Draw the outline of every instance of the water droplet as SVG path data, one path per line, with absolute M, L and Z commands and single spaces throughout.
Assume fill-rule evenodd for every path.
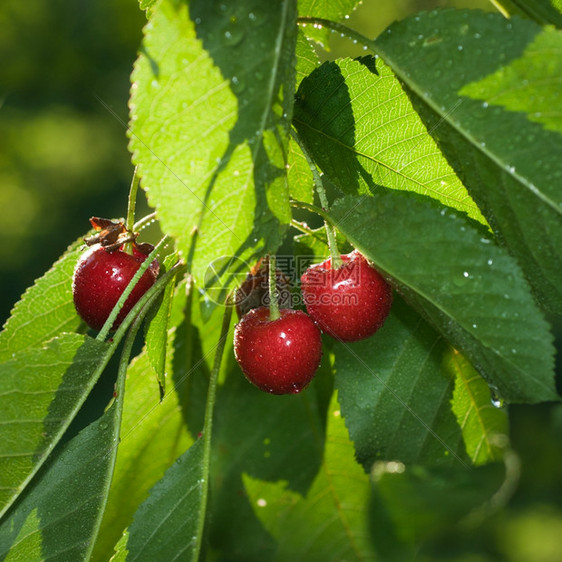
M 265 499 L 261 498 L 259 498 L 256 502 L 256 504 L 260 507 L 265 507 L 267 505 L 267 501 Z
M 484 108 L 488 108 L 488 104 L 489 106 L 488 102 L 484 101 L 482 104 L 483 109 Z
M 106 422 L 100 422 L 99 427 L 102 430 L 106 430 L 108 427 L 108 423 Z
M 488 259 L 487 262 L 487 264 L 491 266 L 493 264 L 493 260 L 492 259 Z
M 258 26 L 262 24 L 266 19 L 267 16 L 266 13 L 259 9 L 254 9 L 248 14 L 248 18 L 252 25 Z
M 469 272 L 465 271 L 463 273 L 463 277 L 468 278 L 470 278 L 470 276 Z
M 233 76 L 231 80 L 231 88 L 234 93 L 237 94 L 241 93 L 245 88 L 245 84 L 244 80 L 241 79 L 236 76 Z
M 215 13 L 222 16 L 227 15 L 230 11 L 229 5 L 227 3 L 221 2 L 219 3 L 214 3 L 213 10 L 214 8 Z
M 244 37 L 244 32 L 243 28 L 242 28 L 237 25 L 229 27 L 224 33 L 223 36 L 223 44 L 230 47 L 236 45 L 240 43 Z
M 462 51 L 464 49 L 463 45 L 458 45 L 457 48 L 458 51 Z
M 477 329 L 478 327 L 476 323 L 473 323 L 472 326 L 473 329 Z
M 505 400 L 499 395 L 497 387 L 491 386 L 490 387 L 491 404 L 496 408 L 503 408 L 505 405 Z

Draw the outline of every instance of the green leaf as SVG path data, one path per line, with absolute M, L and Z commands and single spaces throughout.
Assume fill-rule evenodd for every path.
M 560 118 L 555 109 L 559 104 L 559 79 L 562 66 L 562 39 L 559 32 L 516 17 L 507 20 L 496 14 L 472 11 L 437 11 L 410 18 L 390 27 L 374 44 L 381 55 L 411 90 L 416 107 L 450 163 L 462 179 L 499 238 L 518 259 L 542 304 L 558 313 L 562 313 L 562 285 L 559 280 L 562 267 L 562 199 L 559 183 L 562 173 L 562 130 Z
M 297 142 L 290 137 L 289 141 L 287 163 L 287 177 L 289 185 L 290 196 L 294 199 L 312 204 L 314 200 L 314 192 L 312 176 L 309 165 Z M 300 28 L 299 31 L 296 46 L 297 63 L 296 68 L 296 86 L 319 65 L 318 57 L 312 46 Z
M 304 78 L 305 78 L 320 65 L 318 56 L 312 45 L 299 27 L 298 32 L 296 46 L 296 82 L 295 86 L 297 89 Z
M 0 442 L 0 513 L 4 512 L 27 484 L 50 453 L 68 426 L 96 381 L 112 349 L 109 345 L 79 334 L 63 334 L 49 342 L 43 348 L 27 349 L 2 364 L 0 382 L 0 424 L 2 431 Z
M 334 347 L 336 377 L 335 381 L 343 416 L 355 446 L 357 459 L 368 471 L 376 460 L 388 460 L 422 464 L 461 464 L 467 466 L 460 430 L 451 411 L 450 402 L 453 392 L 453 380 L 443 366 L 443 361 L 450 349 L 442 337 L 399 298 L 395 298 L 391 313 L 382 329 L 373 337 L 354 344 L 337 343 Z
M 473 464 L 477 466 L 502 459 L 503 452 L 508 432 L 508 419 L 506 410 L 500 407 L 502 403 L 494 397 L 486 383 L 465 358 L 455 350 L 451 350 L 446 359 L 447 369 L 454 375 L 455 385 L 452 401 L 452 408 L 461 429 L 467 453 Z
M 72 295 L 72 278 L 75 266 L 82 251 L 80 242 L 75 242 L 44 276 L 38 279 L 32 287 L 28 288 L 20 300 L 15 306 L 0 335 L 0 362 L 12 358 L 15 353 L 37 347 L 61 333 L 76 331 L 82 323 L 75 310 Z
M 123 543 L 118 545 L 119 556 L 115 559 L 128 561 L 139 560 L 195 560 L 194 555 L 199 537 L 197 536 L 204 485 L 203 440 L 199 439 L 167 470 L 164 476 L 152 489 L 149 496 L 140 507 L 128 532 L 126 547 Z
M 151 10 L 157 2 L 157 0 L 139 0 L 139 6 L 141 10 L 146 10 L 150 16 Z
M 108 560 L 121 533 L 132 521 L 136 510 L 146 498 L 150 489 L 162 478 L 166 470 L 180 455 L 184 453 L 193 441 L 187 430 L 178 394 L 173 388 L 161 400 L 157 382 L 152 373 L 147 355 L 143 353 L 132 362 L 127 373 L 127 384 L 123 409 L 121 436 L 111 488 L 94 553 L 94 560 L 104 561 Z
M 413 191 L 436 198 L 444 204 L 466 212 L 474 218 L 481 219 L 480 213 L 461 182 L 438 149 L 392 71 L 379 59 L 364 57 L 358 60 L 347 59 L 324 64 L 301 83 L 297 96 L 294 123 L 301 137 L 320 168 L 343 192 L 351 194 L 374 192 L 380 185 L 396 189 Z
M 430 199 L 411 194 L 391 191 L 371 197 L 347 197 L 336 202 L 329 215 L 337 227 L 348 237 L 349 241 L 389 277 L 410 303 L 436 326 L 452 345 L 464 353 L 489 383 L 497 387 L 499 396 L 514 402 L 535 402 L 558 399 L 554 383 L 554 350 L 548 325 L 533 300 L 529 289 L 515 260 L 488 238 L 485 230 L 451 209 L 441 207 Z
M 168 326 L 170 318 L 172 302 L 172 295 L 174 290 L 176 278 L 174 274 L 169 280 L 158 302 L 153 308 L 153 311 L 148 320 L 148 325 L 145 336 L 147 352 L 152 367 L 156 374 L 162 394 L 165 392 L 166 370 L 166 356 L 168 333 Z M 165 260 L 164 265 L 166 270 L 177 261 L 177 257 L 174 253 L 169 260 Z
M 328 412 L 328 421 L 323 462 L 311 487 L 303 495 L 291 490 L 286 481 L 270 482 L 258 479 L 248 474 L 244 475 L 244 485 L 253 511 L 276 541 L 277 547 L 272 560 L 318 562 L 345 560 L 349 561 L 372 560 L 373 554 L 368 529 L 367 510 L 370 486 L 368 477 L 354 459 L 352 446 L 334 393 Z
M 250 6 L 242 0 L 219 4 L 198 0 L 189 3 L 177 0 L 165 0 L 159 4 L 146 28 L 141 55 L 134 66 L 131 102 L 131 149 L 151 205 L 155 207 L 163 230 L 176 239 L 178 251 L 189 261 L 196 280 L 201 281 L 209 263 L 222 256 L 235 256 L 248 261 L 277 247 L 290 216 L 285 170 L 289 123 L 291 118 L 295 75 L 293 59 L 297 32 L 295 2 L 274 3 L 259 0 Z M 198 235 L 193 250 L 191 233 L 196 227 Z
M 210 547 L 231 559 L 259 562 L 270 559 L 275 551 L 275 542 L 260 522 L 244 490 L 244 475 L 266 482 L 284 481 L 288 489 L 304 495 L 313 481 L 321 465 L 324 435 L 320 377 L 330 374 L 322 371 L 305 391 L 297 395 L 273 396 L 260 391 L 249 383 L 240 371 L 233 355 L 229 354 L 230 362 L 227 378 L 218 393 L 216 409 L 214 448 L 212 467 L 212 512 L 210 531 Z
M 555 109 L 559 103 L 559 92 L 558 83 L 562 70 L 562 42 L 558 31 L 547 28 L 535 37 L 519 58 L 477 81 L 473 81 L 462 88 L 459 93 L 464 96 L 487 103 L 489 105 L 503 107 L 511 112 L 523 112 L 530 121 L 542 124 L 544 129 L 562 133 L 562 115 Z
M 93 560 L 104 562 L 109 559 L 123 530 L 132 523 L 135 512 L 148 495 L 150 489 L 163 477 L 165 472 L 179 456 L 183 454 L 202 430 L 210 369 L 218 332 L 220 328 L 220 309 L 205 324 L 199 315 L 199 307 L 190 302 L 198 293 L 192 289 L 188 281 L 181 281 L 172 299 L 166 357 L 166 370 L 169 375 L 164 396 L 160 398 L 160 390 L 151 369 L 146 350 L 131 363 L 127 376 L 127 386 L 123 410 L 122 437 L 118 452 L 112 486 L 97 542 Z
M 496 0 L 497 4 L 501 5 L 508 14 L 525 15 L 530 18 L 541 24 L 553 24 L 559 28 L 562 27 L 562 0 Z
M 440 537 L 450 539 L 452 531 L 463 517 L 484 505 L 499 488 L 504 477 L 503 465 L 497 463 L 468 470 L 461 467 L 447 467 L 405 466 L 401 463 L 391 462 L 377 462 L 372 471 L 373 491 L 370 513 L 373 538 L 379 559 L 391 562 L 417 559 L 420 554 L 420 546 L 429 541 Z
M 153 560 L 161 557 L 168 560 L 199 560 L 203 546 L 208 507 L 211 445 L 213 433 L 213 421 L 215 410 L 217 383 L 226 342 L 230 334 L 232 307 L 227 307 L 224 311 L 219 339 L 213 351 L 213 367 L 210 374 L 206 404 L 203 430 L 200 437 L 176 462 L 153 488 L 149 496 L 138 509 L 133 522 L 128 531 L 126 549 L 128 553 L 127 559 L 139 559 Z M 125 548 L 121 539 L 117 546 L 119 559 L 123 559 Z
M 300 17 L 318 17 L 328 19 L 334 21 L 341 21 L 350 15 L 361 2 L 360 0 L 339 0 L 335 2 L 332 0 L 298 0 L 298 11 Z M 329 41 L 330 33 L 328 29 L 324 29 L 320 26 L 308 25 L 301 25 L 307 36 L 321 44 L 323 48 L 329 50 Z
M 44 560 L 69 561 L 88 560 L 98 529 L 110 482 L 118 440 L 119 425 L 118 404 L 114 404 L 98 421 L 89 425 L 52 457 L 25 494 L 22 500 L 6 519 L 0 529 L 0 557 L 8 554 L 8 560 Z

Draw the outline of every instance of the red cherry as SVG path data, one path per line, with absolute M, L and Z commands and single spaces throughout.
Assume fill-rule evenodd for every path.
M 235 356 L 243 372 L 248 380 L 260 389 L 273 394 L 291 394 L 298 393 L 305 388 L 312 379 L 319 366 L 322 354 L 322 344 L 320 331 L 310 317 L 302 311 L 287 309 L 280 310 L 281 317 L 271 322 L 269 307 L 259 307 L 248 312 L 236 326 L 234 337 L 234 348 Z
M 76 310 L 83 320 L 93 329 L 100 330 L 123 292 L 145 259 L 147 255 L 134 247 L 133 256 L 119 249 L 110 252 L 96 244 L 83 254 L 78 262 L 74 272 L 73 281 L 73 297 Z M 153 284 L 158 276 L 159 266 L 155 259 L 140 279 L 125 302 L 111 329 L 116 330 L 131 309 L 144 294 Z
M 383 324 L 389 312 L 392 301 L 392 290 L 385 280 L 367 261 L 357 250 L 342 256 L 343 264 L 337 269 L 331 269 L 331 258 L 321 263 L 309 267 L 301 277 L 301 288 L 308 313 L 318 325 L 322 331 L 339 340 L 347 342 L 362 340 L 374 334 Z

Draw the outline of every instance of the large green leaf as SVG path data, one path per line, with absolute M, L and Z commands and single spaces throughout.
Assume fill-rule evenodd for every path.
M 0 442 L 0 513 L 4 512 L 38 470 L 68 426 L 97 379 L 105 359 L 111 352 L 110 345 L 99 342 L 87 336 L 75 334 L 63 334 L 49 342 L 43 347 L 27 349 L 1 365 L 0 390 L 0 424 L 2 431 Z
M 475 218 L 481 218 L 480 213 L 461 182 L 438 149 L 392 71 L 379 59 L 365 57 L 359 60 L 342 60 L 324 64 L 301 83 L 295 107 L 294 123 L 302 139 L 322 171 L 345 193 L 369 193 L 381 185 L 395 189 L 409 190 L 431 196 L 450 206 L 466 212 Z
M 226 343 L 230 338 L 232 308 L 225 308 L 219 338 L 213 351 L 213 365 L 209 379 L 203 429 L 197 440 L 166 472 L 164 476 L 152 489 L 149 496 L 141 505 L 135 515 L 134 521 L 117 545 L 116 560 L 152 560 L 156 559 L 177 560 L 177 559 L 198 561 L 205 546 L 205 530 L 208 517 L 211 445 L 213 436 L 213 423 L 215 411 L 217 383 Z
M 39 474 L 22 499 L 0 527 L 0 558 L 8 560 L 24 560 L 28 562 L 43 560 L 50 560 L 62 562 L 88 560 L 97 534 L 111 479 L 119 433 L 119 403 L 118 401 L 99 419 L 85 428 L 56 454 Z
M 452 166 L 460 176 L 500 239 L 518 259 L 542 303 L 558 313 L 562 312 L 562 286 L 560 274 L 562 270 L 562 191 L 558 188 L 562 174 L 562 123 L 558 112 L 560 71 L 562 67 L 562 38 L 559 32 L 516 17 L 507 20 L 497 14 L 453 10 L 425 13 L 393 25 L 375 41 L 375 47 L 398 76 L 410 89 L 415 105 Z
M 115 470 L 107 504 L 94 554 L 94 560 L 106 562 L 113 553 L 114 547 L 124 529 L 131 524 L 136 510 L 146 498 L 150 489 L 162 478 L 167 468 L 184 452 L 193 441 L 188 433 L 178 396 L 173 389 L 165 395 L 161 402 L 157 381 L 145 352 L 132 362 L 127 375 L 128 379 L 123 412 L 122 435 L 116 461 Z
M 290 220 L 285 166 L 295 78 L 294 55 L 297 32 L 295 2 L 246 1 L 240 0 L 230 2 L 163 0 L 155 10 L 146 28 L 141 55 L 134 66 L 131 102 L 131 148 L 134 162 L 140 166 L 142 182 L 166 232 L 176 238 L 178 250 L 192 263 L 192 270 L 197 280 L 201 280 L 210 261 L 223 256 L 237 256 L 247 260 L 278 247 L 285 224 Z M 196 227 L 198 232 L 193 253 L 192 234 Z
M 58 260 L 46 274 L 36 281 L 34 285 L 26 290 L 20 301 L 16 304 L 0 335 L 0 362 L 11 358 L 15 353 L 39 346 L 62 332 L 73 332 L 80 326 L 81 321 L 75 310 L 71 290 L 73 271 L 81 253 L 80 244 L 77 242 L 70 246 L 68 251 Z
M 140 507 L 126 536 L 126 544 L 123 540 L 118 546 L 118 554 L 114 559 L 127 561 L 144 560 L 150 562 L 156 560 L 198 560 L 195 554 L 200 537 L 197 536 L 204 487 L 203 440 L 198 440 L 176 461 L 163 477 L 152 489 L 148 498 Z
M 454 381 L 443 365 L 445 357 L 449 351 L 448 343 L 413 310 L 398 297 L 383 328 L 373 337 L 354 344 L 337 343 L 334 348 L 335 357 L 336 385 L 343 415 L 356 449 L 357 458 L 368 471 L 376 460 L 400 461 L 406 463 L 451 465 L 460 464 L 468 467 L 468 459 L 465 453 L 460 429 L 450 407 Z
M 113 554 L 114 548 L 123 530 L 131 524 L 136 510 L 147 497 L 150 489 L 162 478 L 165 472 L 181 454 L 185 452 L 202 429 L 212 350 L 216 343 L 217 324 L 214 317 L 204 325 L 197 314 L 200 308 L 190 306 L 192 293 L 186 283 L 180 283 L 173 298 L 170 319 L 171 327 L 166 355 L 166 369 L 169 379 L 166 386 L 166 392 L 161 400 L 156 377 L 151 368 L 146 350 L 132 362 L 128 370 L 127 387 L 123 410 L 122 437 L 117 457 L 113 482 L 93 559 L 105 562 Z M 200 348 L 204 341 L 207 346 L 205 356 Z M 202 326 L 210 326 L 207 332 L 201 331 Z
M 328 419 L 323 462 L 311 487 L 303 494 L 290 489 L 286 481 L 270 482 L 244 474 L 244 485 L 253 511 L 276 542 L 275 552 L 266 560 L 316 562 L 373 560 L 373 553 L 368 528 L 367 510 L 370 494 L 368 477 L 354 459 L 352 446 L 335 395 L 328 410 Z
M 354 245 L 380 268 L 411 303 L 441 331 L 451 344 L 465 354 L 488 382 L 496 387 L 500 396 L 513 402 L 534 402 L 559 399 L 554 384 L 554 350 L 548 325 L 532 298 L 530 291 L 515 260 L 494 244 L 482 227 L 451 209 L 441 207 L 432 200 L 408 193 L 390 191 L 370 197 L 347 197 L 336 202 L 330 213 L 332 220 Z
M 219 390 L 216 411 L 216 432 L 212 466 L 213 474 L 212 513 L 210 532 L 210 546 L 227 557 L 248 562 L 262 562 L 271 558 L 276 548 L 275 542 L 260 522 L 245 491 L 243 475 L 265 482 L 285 481 L 287 488 L 303 495 L 313 482 L 321 464 L 324 436 L 323 419 L 324 413 L 319 396 L 323 379 L 329 375 L 322 366 L 313 383 L 299 395 L 274 396 L 264 393 L 251 385 L 243 376 L 231 355 L 230 369 L 224 384 Z
M 501 400 L 495 397 L 486 383 L 470 364 L 465 357 L 455 350 L 451 350 L 445 360 L 447 369 L 454 375 L 455 385 L 452 401 L 452 408 L 461 429 L 467 452 L 473 464 L 477 466 L 488 462 L 501 460 L 508 430 L 508 419 L 506 410 L 502 406 Z

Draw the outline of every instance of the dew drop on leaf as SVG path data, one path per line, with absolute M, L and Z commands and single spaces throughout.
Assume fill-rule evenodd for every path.
M 238 44 L 243 40 L 244 36 L 244 31 L 241 27 L 237 26 L 232 26 L 223 33 L 222 40 L 223 44 L 230 47 L 234 46 Z
M 234 75 L 231 79 L 231 88 L 234 93 L 237 94 L 241 93 L 245 88 L 245 84 L 244 80 L 241 79 Z
M 499 395 L 497 387 L 491 386 L 490 387 L 491 404 L 496 408 L 503 408 L 505 405 L 505 400 Z
M 249 12 L 248 17 L 249 21 L 254 25 L 258 26 L 262 24 L 263 24 L 266 19 L 266 13 L 261 10 L 257 9 L 256 9 Z

